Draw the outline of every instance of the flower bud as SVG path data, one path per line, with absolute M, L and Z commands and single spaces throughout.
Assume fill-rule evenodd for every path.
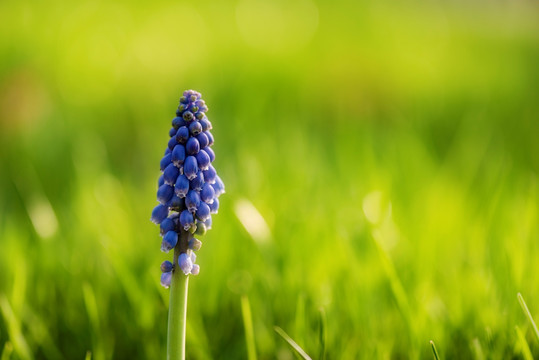
M 165 168 L 165 169 L 163 173 L 164 183 L 173 186 L 179 174 L 179 169 L 172 163 Z
M 160 227 L 160 234 L 163 235 L 166 233 L 175 229 L 175 225 L 173 219 L 171 218 L 166 218 L 161 222 Z
M 210 121 L 206 118 L 204 118 L 200 120 L 200 122 L 202 126 L 204 132 L 208 131 L 212 129 L 212 125 Z
M 209 141 L 206 135 L 202 132 L 203 133 L 199 133 L 196 137 L 199 142 L 200 148 L 202 149 L 207 147 L 209 143 Z
M 187 195 L 188 191 L 189 191 L 190 183 L 186 176 L 184 175 L 179 175 L 175 184 L 175 193 L 178 197 L 183 198 Z
M 178 234 L 174 231 L 168 231 L 163 237 L 161 248 L 161 251 L 165 252 L 169 251 L 175 247 L 178 241 Z
M 197 208 L 196 213 L 196 218 L 201 221 L 203 222 L 204 221 L 208 218 L 210 217 L 210 209 L 208 205 L 204 202 L 200 202 Z
M 185 125 L 185 122 L 182 117 L 176 116 L 172 121 L 172 125 L 174 129 L 176 129 L 180 128 L 180 127 Z
M 200 196 L 198 192 L 194 190 L 190 190 L 187 195 L 185 199 L 185 204 L 187 208 L 187 210 L 193 213 L 195 212 L 200 204 Z
M 184 163 L 186 155 L 184 146 L 180 144 L 179 144 L 174 147 L 174 148 L 171 154 L 171 160 L 174 165 L 179 168 Z
M 189 123 L 194 120 L 194 114 L 188 110 L 182 113 L 184 114 L 182 115 L 185 122 Z
M 202 126 L 199 121 L 198 121 L 194 120 L 196 121 L 191 122 L 189 126 L 189 130 L 191 134 L 191 135 L 195 136 L 201 133 L 202 131 Z
M 215 154 L 213 150 L 214 149 L 212 149 L 208 146 L 203 149 L 206 151 L 210 158 L 210 160 L 212 163 L 215 159 Z
M 159 204 L 153 209 L 151 217 L 151 221 L 156 224 L 160 224 L 163 220 L 167 218 L 168 214 L 169 211 L 167 207 L 161 204 Z
M 218 198 L 214 198 L 213 202 L 210 204 L 208 204 L 210 208 L 210 213 L 213 214 L 217 214 L 218 212 L 219 206 L 219 202 Z
M 186 143 L 188 138 L 189 138 L 189 129 L 185 126 L 181 126 L 176 133 L 176 141 L 180 144 L 184 144 Z
M 216 172 L 213 166 L 209 164 L 208 169 L 203 171 L 204 177 L 206 183 L 212 184 L 215 182 L 216 176 Z
M 170 261 L 166 260 L 167 261 L 163 261 L 163 262 L 160 267 L 160 268 L 163 273 L 170 272 L 173 270 L 173 265 Z
M 180 223 L 183 230 L 188 231 L 194 224 L 194 219 L 192 213 L 187 210 L 183 210 L 180 214 Z
M 203 170 L 207 170 L 210 164 L 210 158 L 206 151 L 203 149 L 201 149 L 196 155 L 197 162 L 199 169 Z
M 190 249 L 194 251 L 198 251 L 201 247 L 202 243 L 201 241 L 195 238 L 191 238 L 189 241 L 188 245 L 189 249 Z
M 208 204 L 209 204 L 213 203 L 215 195 L 214 187 L 210 184 L 209 183 L 205 183 L 200 193 L 200 196 L 201 200 Z
M 198 153 L 200 149 L 200 145 L 198 141 L 195 137 L 190 137 L 187 141 L 186 146 L 186 150 L 187 154 L 192 155 L 194 155 Z
M 167 203 L 172 197 L 174 193 L 174 188 L 169 185 L 165 184 L 161 186 L 160 186 L 157 192 L 157 200 L 163 204 Z
M 214 144 L 214 140 L 213 136 L 210 131 L 206 131 L 204 132 L 205 134 L 208 138 L 209 142 L 209 146 L 212 146 Z
M 190 257 L 185 253 L 181 253 L 178 258 L 178 264 L 180 268 L 185 275 L 188 275 L 191 271 L 193 267 L 193 264 Z
M 199 191 L 201 190 L 204 184 L 204 176 L 202 172 L 203 171 L 199 171 L 194 179 L 190 181 L 190 189 L 194 190 Z
M 177 144 L 176 137 L 171 137 L 169 141 L 168 142 L 168 147 L 171 151 Z
M 194 275 L 198 275 L 200 271 L 200 266 L 197 264 L 193 264 L 191 271 L 191 274 Z
M 171 283 L 172 277 L 172 273 L 170 272 L 165 272 L 161 274 L 161 278 L 160 281 L 161 285 L 167 289 L 169 288 Z
M 196 176 L 198 171 L 198 167 L 196 159 L 194 156 L 187 156 L 187 157 L 184 163 L 184 175 L 190 180 L 194 179 Z
M 160 170 L 163 171 L 171 162 L 171 153 L 164 155 L 160 162 Z

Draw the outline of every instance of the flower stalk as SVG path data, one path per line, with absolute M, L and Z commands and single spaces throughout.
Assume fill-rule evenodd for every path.
M 189 275 L 185 275 L 180 269 L 175 269 L 172 273 L 170 289 L 169 314 L 168 323 L 167 354 L 167 360 L 185 360 L 186 321 Z M 182 231 L 177 245 L 174 250 L 174 263 L 178 264 L 178 258 L 182 252 L 186 252 L 189 240 L 193 237 L 190 232 Z

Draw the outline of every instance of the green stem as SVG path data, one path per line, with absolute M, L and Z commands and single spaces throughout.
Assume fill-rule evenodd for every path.
M 172 275 L 170 290 L 168 329 L 167 360 L 185 360 L 186 319 L 187 307 L 188 283 L 188 276 L 184 275 L 178 265 L 178 258 L 181 253 L 186 251 L 188 247 L 188 242 L 192 236 L 189 232 L 181 231 L 180 238 L 174 250 L 174 260 L 175 268 Z

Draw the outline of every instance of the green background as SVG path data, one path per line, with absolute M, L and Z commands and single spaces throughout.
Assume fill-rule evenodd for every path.
M 291 350 L 272 328 L 280 326 L 314 358 L 319 358 L 319 308 L 327 314 L 327 358 L 332 359 L 430 359 L 430 340 L 434 340 L 443 359 L 521 358 L 527 351 L 516 334 L 523 333 L 532 353 L 539 357 L 539 344 L 516 298 L 521 291 L 535 319 L 539 319 L 539 8 L 534 1 L 280 1 L 240 0 L 236 2 L 108 1 L 5 1 L 0 2 L 0 353 L 7 359 L 160 359 L 165 357 L 168 292 L 159 285 L 160 263 L 172 256 L 161 253 L 158 228 L 149 221 L 155 198 L 160 159 L 166 146 L 170 122 L 183 89 L 200 90 L 210 109 L 208 115 L 214 126 L 216 166 L 228 189 L 198 256 L 201 274 L 190 279 L 187 349 L 189 359 L 246 359 L 247 355 L 241 297 L 250 301 L 256 349 L 259 359 L 294 359 Z

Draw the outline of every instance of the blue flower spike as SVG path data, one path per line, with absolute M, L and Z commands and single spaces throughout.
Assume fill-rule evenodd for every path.
M 172 120 L 172 128 L 166 128 L 169 136 L 165 145 L 165 154 L 160 161 L 161 173 L 158 182 L 157 199 L 159 203 L 152 211 L 151 221 L 160 226 L 160 233 L 162 237 L 161 250 L 167 253 L 171 250 L 175 251 L 174 261 L 165 260 L 161 265 L 161 285 L 168 289 L 175 280 L 177 270 L 186 275 L 197 275 L 200 271 L 194 252 L 199 250 L 202 244 L 200 240 L 194 238 L 194 234 L 203 235 L 212 227 L 212 214 L 216 214 L 219 206 L 218 198 L 224 191 L 224 185 L 214 166 L 215 154 L 211 147 L 214 143 L 213 134 L 209 131 L 214 129 L 207 116 L 208 108 L 200 93 L 193 90 L 185 90 L 179 100 L 179 105 Z

